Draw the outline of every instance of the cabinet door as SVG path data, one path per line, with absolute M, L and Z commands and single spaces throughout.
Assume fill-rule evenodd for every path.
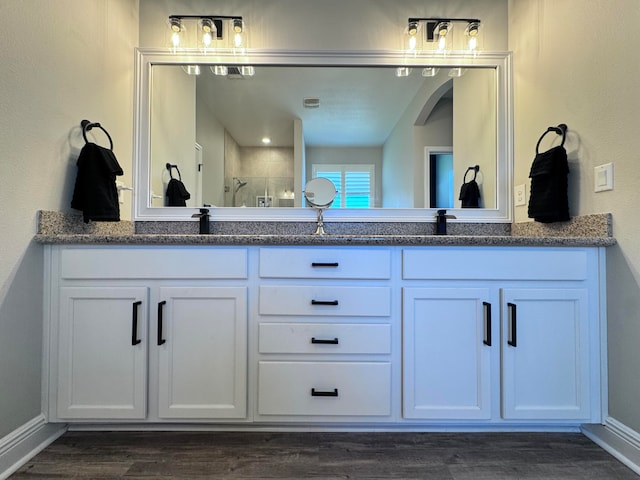
M 587 289 L 504 289 L 502 302 L 503 400 L 503 417 L 509 419 L 588 419 L 590 410 L 589 351 Z
M 57 413 L 61 419 L 144 419 L 146 415 L 147 303 L 147 289 L 143 287 L 62 287 L 60 292 L 58 352 Z
M 403 417 L 408 418 L 437 419 L 487 419 L 491 417 L 490 403 L 491 381 L 491 316 L 490 293 L 489 289 L 463 288 L 456 289 L 426 288 L 405 288 L 403 293 L 404 301 L 403 342 Z
M 245 287 L 162 287 L 159 292 L 158 319 L 155 343 L 158 353 L 159 417 L 164 418 L 240 418 L 246 416 L 247 378 L 247 296 Z

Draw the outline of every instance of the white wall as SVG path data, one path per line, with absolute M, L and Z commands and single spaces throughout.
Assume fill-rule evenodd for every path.
M 133 114 L 133 48 L 137 44 L 138 16 L 137 0 L 31 0 L 0 2 L 0 15 L 4 24 L 0 32 L 0 112 L 0 160 L 2 180 L 0 203 L 2 207 L 2 253 L 0 259 L 0 438 L 40 413 L 42 326 L 42 247 L 32 243 L 36 222 L 36 210 L 43 209 L 69 211 L 76 170 L 75 162 L 83 142 L 79 125 L 82 118 L 100 122 L 112 135 L 115 153 L 125 172 L 124 183 L 131 185 L 132 122 Z M 130 193 L 125 192 L 126 205 L 121 206 L 122 218 L 130 218 Z M 96 133 L 95 139 L 100 144 L 105 138 Z
M 528 175 L 538 138 L 548 126 L 566 123 L 570 129 L 565 143 L 570 162 L 569 186 L 570 212 L 572 216 L 610 211 L 613 215 L 613 231 L 618 245 L 607 250 L 609 385 L 609 415 L 640 433 L 640 347 L 640 223 L 638 213 L 640 202 L 640 169 L 638 121 L 640 64 L 637 60 L 637 49 L 640 42 L 640 6 L 636 0 L 509 0 L 509 46 L 513 50 L 515 99 L 515 184 L 530 184 Z M 597 193 L 593 191 L 593 167 L 609 162 L 614 164 L 614 191 Z M 516 220 L 527 220 L 526 207 L 515 207 Z M 551 139 L 544 142 L 542 150 L 552 144 Z

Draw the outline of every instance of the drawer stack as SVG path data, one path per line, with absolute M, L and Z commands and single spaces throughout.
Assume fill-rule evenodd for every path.
M 389 285 L 391 274 L 391 255 L 388 249 L 275 247 L 260 249 L 259 258 L 258 385 L 257 415 L 263 420 L 294 416 L 297 421 L 301 416 L 324 421 L 329 417 L 353 416 L 354 420 L 391 415 L 391 289 Z

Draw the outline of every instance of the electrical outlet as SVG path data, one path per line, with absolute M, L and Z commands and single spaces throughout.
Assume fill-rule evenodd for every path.
M 514 205 L 517 206 L 522 206 L 526 204 L 526 188 L 525 184 L 521 184 L 514 187 Z

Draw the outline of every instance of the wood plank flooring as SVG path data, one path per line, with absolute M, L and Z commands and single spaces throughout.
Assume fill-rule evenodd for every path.
M 581 434 L 573 433 L 351 433 L 157 432 L 68 432 L 22 467 L 9 479 L 198 479 L 371 479 L 500 480 L 508 479 L 599 480 L 609 479 L 636 480 L 640 477 Z

